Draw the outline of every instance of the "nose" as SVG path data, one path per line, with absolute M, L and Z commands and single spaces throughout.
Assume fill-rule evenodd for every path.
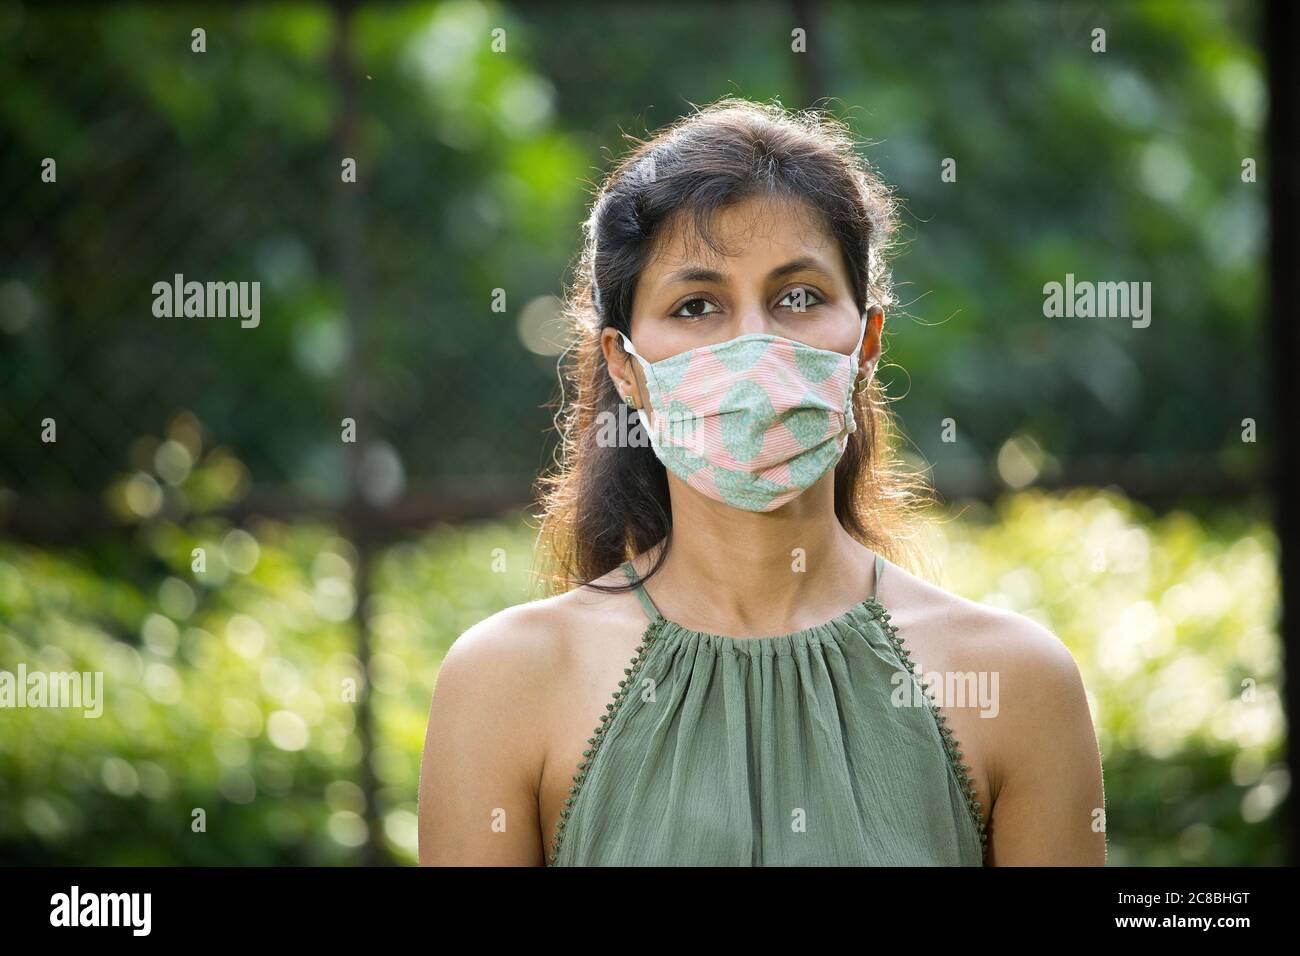
M 735 337 L 751 334 L 774 334 L 778 331 L 772 317 L 762 302 L 747 304 L 738 311 L 736 327 L 733 331 Z

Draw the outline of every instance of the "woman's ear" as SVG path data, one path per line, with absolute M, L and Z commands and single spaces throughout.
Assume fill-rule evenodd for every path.
M 623 349 L 618 330 L 611 327 L 607 327 L 601 330 L 600 344 L 606 363 L 608 373 L 620 396 L 633 396 L 637 404 L 641 404 L 637 380 L 632 370 L 633 358 Z
M 882 339 L 884 319 L 883 309 L 878 305 L 872 305 L 867 311 L 867 327 L 864 334 L 863 344 L 859 367 L 860 374 L 868 376 L 872 375 L 882 353 Z

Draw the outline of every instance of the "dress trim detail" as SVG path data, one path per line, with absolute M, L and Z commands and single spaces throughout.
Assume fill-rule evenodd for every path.
M 949 762 L 962 790 L 967 808 L 978 833 L 983 858 L 987 853 L 987 829 L 980 812 L 982 805 L 976 798 L 977 794 L 973 781 L 968 772 L 972 768 L 962 762 L 963 753 L 948 724 L 948 718 L 929 694 L 930 686 L 922 682 L 916 671 L 916 664 L 911 659 L 911 651 L 904 647 L 904 641 L 898 634 L 898 627 L 892 624 L 890 614 L 878 600 L 871 598 L 864 603 L 881 625 L 900 659 L 922 689 L 926 704 L 937 724 Z
M 578 773 L 573 776 L 573 784 L 569 789 L 553 837 L 548 865 L 554 866 L 558 858 L 565 827 L 586 778 L 604 741 L 608 730 L 627 697 L 646 658 L 649 649 L 658 636 L 658 626 L 665 620 L 660 616 L 650 622 L 637 646 L 629 667 L 624 668 L 624 678 L 618 682 L 618 689 L 613 692 L 611 702 L 605 705 L 606 712 L 600 716 L 600 723 L 594 730 L 594 736 L 588 739 L 589 749 L 583 750 L 583 759 L 577 763 Z

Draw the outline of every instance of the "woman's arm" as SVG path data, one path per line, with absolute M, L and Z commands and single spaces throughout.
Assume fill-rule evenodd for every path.
M 1021 618 L 1003 645 L 1002 699 L 994 755 L 996 785 L 989 828 L 989 864 L 1002 866 L 1105 865 L 1104 802 L 1102 768 L 1095 731 L 1077 664 L 1065 646 L 1051 633 L 1028 619 Z
M 538 789 L 544 758 L 538 712 L 548 680 L 542 652 L 546 642 L 534 640 L 526 605 L 500 612 L 464 633 L 449 650 L 440 669 L 431 705 L 419 783 L 419 861 L 421 865 L 544 865 L 538 806 Z

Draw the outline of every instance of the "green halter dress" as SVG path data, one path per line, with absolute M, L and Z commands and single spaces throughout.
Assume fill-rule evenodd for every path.
M 885 565 L 877 554 L 872 596 L 827 623 L 776 637 L 735 638 L 692 631 L 662 617 L 643 587 L 636 590 L 650 622 L 580 761 L 546 859 L 551 866 L 983 866 L 988 839 L 961 749 L 876 595 Z M 635 581 L 635 571 L 625 563 L 624 574 Z

